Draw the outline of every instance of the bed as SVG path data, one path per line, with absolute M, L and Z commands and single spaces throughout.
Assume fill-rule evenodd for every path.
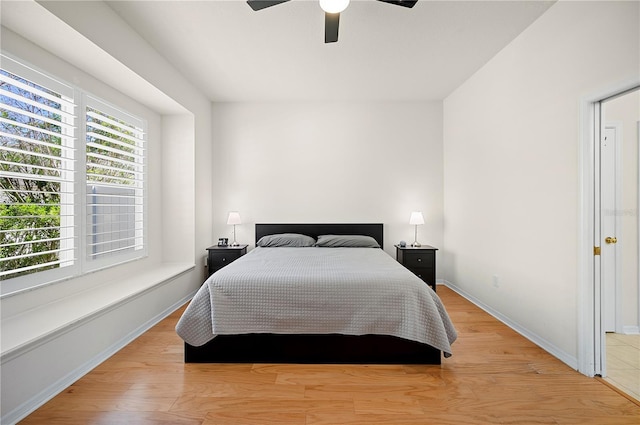
M 177 324 L 176 331 L 185 342 L 185 363 L 215 362 L 284 363 L 440 364 L 442 356 L 451 356 L 451 344 L 456 340 L 456 331 L 438 297 L 427 285 L 383 251 L 383 224 L 256 224 L 256 248 L 210 276 L 194 297 Z

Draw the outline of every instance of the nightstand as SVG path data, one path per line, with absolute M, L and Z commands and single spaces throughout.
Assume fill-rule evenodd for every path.
M 395 244 L 396 250 L 396 260 L 415 274 L 431 287 L 435 291 L 436 289 L 436 254 L 437 248 L 426 245 L 419 247 L 410 247 L 412 246 L 401 247 Z
M 208 254 L 208 259 L 207 263 L 208 267 L 208 276 L 232 262 L 246 254 L 248 245 L 229 246 L 225 247 L 215 245 L 207 248 Z

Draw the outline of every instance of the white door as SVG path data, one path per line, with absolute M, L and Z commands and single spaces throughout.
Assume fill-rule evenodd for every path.
M 620 162 L 620 147 L 615 126 L 606 126 L 602 136 L 600 157 L 601 161 L 601 265 L 602 291 L 602 327 L 604 332 L 616 332 L 616 302 L 619 259 L 619 246 L 617 242 L 619 235 L 620 225 L 618 221 L 620 214 Z

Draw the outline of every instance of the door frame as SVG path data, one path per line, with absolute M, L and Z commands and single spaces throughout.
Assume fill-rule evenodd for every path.
M 637 316 L 636 329 L 633 329 L 634 332 L 640 332 L 640 119 L 637 123 L 637 127 L 636 140 L 633 142 L 636 143 L 637 152 L 636 165 L 638 168 L 638 177 L 637 183 L 639 192 L 637 200 L 636 209 L 638 215 L 637 220 L 637 227 L 638 231 L 637 240 L 637 250 L 639 258 L 637 265 L 637 279 L 636 284 L 638 288 L 637 297 Z
M 599 187 L 596 183 L 596 178 L 599 178 L 599 142 L 602 130 L 600 102 L 625 94 L 640 87 L 640 78 L 636 77 L 628 81 L 609 86 L 583 97 L 580 101 L 579 169 L 579 204 L 578 221 L 579 225 L 578 244 L 578 294 L 577 307 L 578 319 L 577 340 L 578 344 L 577 355 L 578 371 L 590 377 L 602 374 L 602 349 L 603 345 L 601 315 L 602 310 L 600 268 L 599 256 L 594 255 L 594 247 L 600 246 L 600 228 Z M 595 207 L 598 199 L 598 208 Z

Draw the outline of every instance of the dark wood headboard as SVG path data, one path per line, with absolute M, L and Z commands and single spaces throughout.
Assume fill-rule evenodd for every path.
M 284 224 L 267 224 L 255 223 L 255 238 L 256 242 L 262 237 L 266 235 L 285 233 L 297 233 L 307 235 L 316 238 L 320 235 L 332 234 L 337 235 L 364 235 L 373 237 L 383 249 L 383 223 L 333 223 L 311 224 L 302 223 Z

